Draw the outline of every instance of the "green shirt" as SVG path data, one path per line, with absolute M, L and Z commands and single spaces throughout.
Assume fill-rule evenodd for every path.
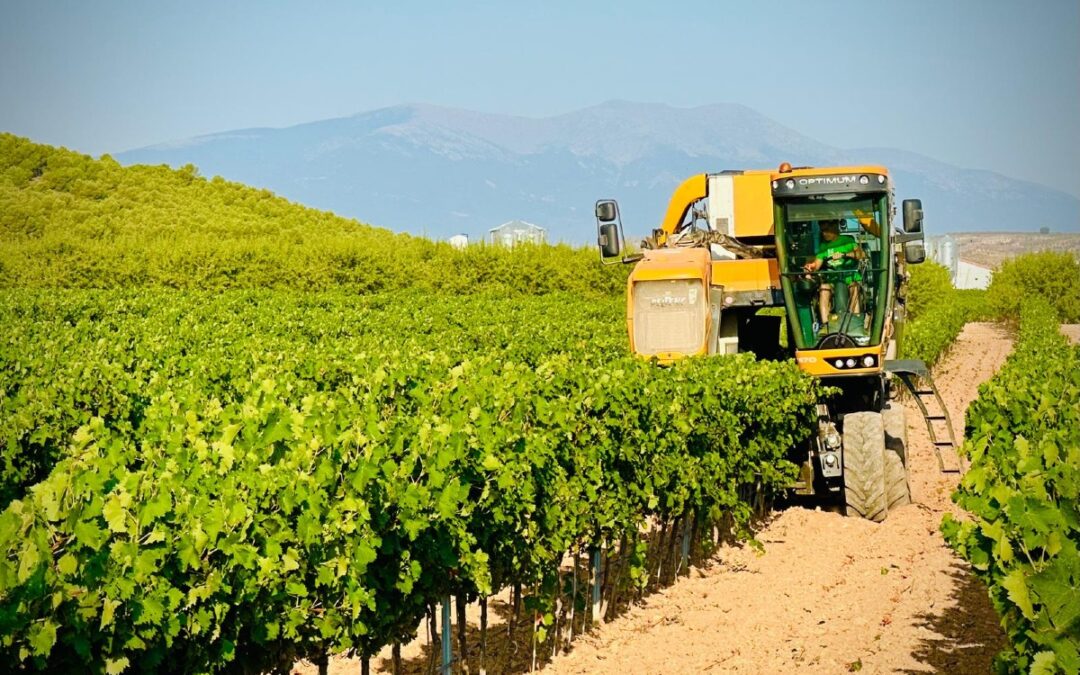
M 839 271 L 856 270 L 858 266 L 857 260 L 848 255 L 858 249 L 858 243 L 851 235 L 840 235 L 832 241 L 823 241 L 821 248 L 815 257 L 823 261 L 825 270 L 830 271 Z M 849 284 L 861 280 L 861 275 L 857 272 L 846 274 L 842 277 L 843 283 Z M 838 254 L 842 257 L 833 260 L 833 254 Z

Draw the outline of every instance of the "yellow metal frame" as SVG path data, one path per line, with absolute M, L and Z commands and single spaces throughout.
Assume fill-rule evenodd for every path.
M 674 233 L 682 222 L 688 210 L 693 203 L 707 196 L 707 174 L 698 174 L 683 181 L 673 193 L 661 224 L 662 234 L 658 236 L 657 244 L 661 246 L 666 242 L 667 237 Z

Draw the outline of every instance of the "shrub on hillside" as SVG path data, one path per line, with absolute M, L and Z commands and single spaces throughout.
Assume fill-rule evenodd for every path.
M 599 266 L 595 250 L 564 245 L 506 247 L 475 245 L 459 251 L 448 244 L 394 232 L 286 201 L 270 192 L 215 178 L 205 180 L 191 164 L 176 171 L 166 166 L 121 166 L 107 156 L 99 160 L 64 149 L 39 145 L 7 133 L 0 138 L 0 288 L 28 287 L 79 288 L 164 287 L 201 290 L 236 288 L 287 288 L 307 291 L 345 289 L 359 294 L 408 288 L 454 293 L 487 290 L 518 295 L 568 291 L 592 295 L 622 295 L 629 269 Z

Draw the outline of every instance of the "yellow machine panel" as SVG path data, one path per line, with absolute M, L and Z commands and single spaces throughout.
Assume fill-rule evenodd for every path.
M 885 344 L 875 346 L 834 349 L 796 350 L 796 361 L 801 369 L 811 375 L 821 377 L 859 375 L 866 375 L 880 372 L 885 356 Z
M 666 363 L 682 357 L 707 353 L 711 325 L 710 300 L 709 294 L 711 270 L 708 251 L 701 248 L 678 248 L 646 251 L 643 259 L 637 263 L 628 280 L 627 299 L 627 320 L 632 352 L 641 356 L 658 358 Z
M 735 202 L 735 237 L 752 237 L 769 236 L 774 234 L 773 219 L 773 202 L 771 190 L 771 182 L 769 173 L 750 173 L 734 176 Z
M 773 234 L 773 207 L 770 172 L 755 171 L 741 173 L 699 174 L 688 178 L 676 188 L 670 200 L 660 229 L 665 233 L 658 243 L 663 244 L 667 236 L 678 230 L 686 218 L 689 209 L 700 200 L 706 199 L 710 228 L 736 238 L 769 236 Z
M 748 173 L 725 173 L 708 175 L 707 193 L 707 208 L 710 228 L 731 237 L 738 238 L 769 236 L 773 234 L 773 206 L 770 174 L 763 172 Z
M 778 261 L 774 258 L 758 258 L 723 261 L 712 261 L 711 283 L 715 286 L 722 286 L 725 291 L 758 291 L 776 289 L 780 288 L 780 281 Z
M 771 172 L 771 180 L 779 180 L 790 178 L 825 176 L 847 174 L 860 174 L 864 173 L 888 175 L 888 171 L 885 167 L 877 165 L 862 165 L 860 166 L 826 167 L 802 167 L 792 168 L 786 171 Z

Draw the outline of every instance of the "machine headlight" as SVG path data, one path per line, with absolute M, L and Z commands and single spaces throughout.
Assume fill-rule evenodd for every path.
M 875 358 L 871 355 L 865 355 L 862 360 L 863 366 L 867 368 L 873 367 L 875 364 Z
M 785 183 L 785 187 L 788 189 L 793 189 L 795 186 L 795 181 L 792 179 L 788 179 Z
M 884 184 L 885 180 L 885 176 L 883 175 L 877 175 L 877 180 L 879 184 Z
M 869 184 L 869 180 L 868 176 L 864 175 L 859 177 L 859 183 L 862 185 L 867 185 Z
M 772 181 L 772 187 L 773 189 L 777 189 L 779 184 L 778 181 Z
M 854 358 L 848 358 L 845 363 L 845 364 L 848 368 L 852 368 L 856 366 L 856 362 Z
M 835 367 L 839 369 L 845 368 L 845 364 L 843 359 L 837 359 L 835 363 Z

